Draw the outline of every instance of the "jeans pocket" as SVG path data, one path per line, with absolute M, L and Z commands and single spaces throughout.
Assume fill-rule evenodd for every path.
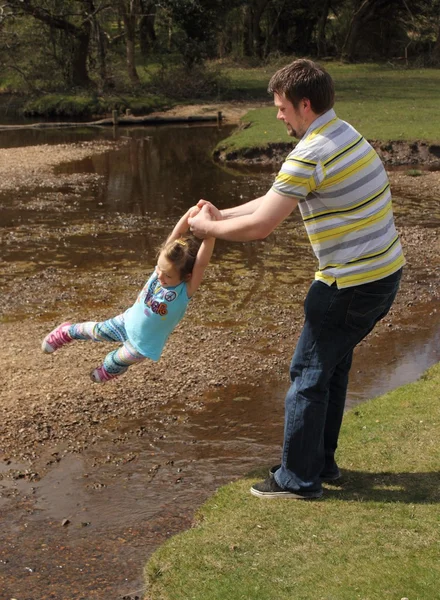
M 381 319 L 388 313 L 391 306 L 397 293 L 398 286 L 397 284 L 386 286 L 390 288 L 386 294 L 383 289 L 381 292 L 365 291 L 358 289 L 354 290 L 346 315 L 346 324 L 352 328 L 369 330 Z

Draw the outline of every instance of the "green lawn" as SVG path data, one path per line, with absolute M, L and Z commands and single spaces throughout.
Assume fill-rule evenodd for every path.
M 414 140 L 419 139 L 434 142 L 440 142 L 440 121 L 437 117 L 440 113 L 440 69 L 397 69 L 384 65 L 346 65 L 335 63 L 325 65 L 335 80 L 336 96 L 335 108 L 339 117 L 351 123 L 369 140 Z M 250 111 L 243 121 L 251 123 L 251 127 L 238 131 L 221 145 L 231 150 L 257 146 L 263 147 L 269 143 L 290 141 L 283 125 L 276 122 L 276 108 L 269 107 Z M 276 68 L 245 70 L 229 69 L 227 72 L 236 90 L 242 89 L 246 95 L 251 94 L 252 90 L 258 90 L 261 98 L 271 76 Z
M 339 463 L 344 475 L 339 485 L 327 485 L 323 499 L 314 502 L 259 499 L 249 494 L 249 487 L 257 479 L 266 476 L 266 467 L 244 479 L 221 488 L 200 510 L 194 528 L 171 539 L 152 556 L 145 569 L 148 600 L 401 600 L 433 600 L 438 597 L 440 569 L 439 518 L 440 485 L 438 444 L 440 419 L 440 364 L 436 364 L 417 382 L 402 387 L 346 413 L 340 442 Z

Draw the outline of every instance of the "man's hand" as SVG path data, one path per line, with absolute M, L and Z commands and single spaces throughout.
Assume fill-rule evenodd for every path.
M 203 206 L 207 206 L 214 220 L 222 220 L 223 217 L 220 210 L 207 200 L 202 199 L 197 203 L 197 207 L 202 208 Z
M 195 217 L 191 217 L 187 220 L 190 227 L 190 231 L 197 237 L 203 239 L 210 237 L 212 236 L 209 232 L 211 223 L 216 220 L 212 214 L 210 208 L 209 203 L 205 203 L 201 208 L 199 213 Z

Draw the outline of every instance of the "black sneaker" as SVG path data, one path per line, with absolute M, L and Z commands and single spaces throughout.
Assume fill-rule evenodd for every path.
M 341 478 L 341 473 L 337 466 L 335 471 L 326 473 L 326 472 L 321 473 L 320 478 L 321 482 L 330 482 L 335 481 Z M 281 464 L 279 464 L 274 466 L 269 469 L 269 477 L 273 479 L 275 472 L 281 468 Z
M 283 489 L 278 485 L 273 477 L 269 477 L 269 478 L 261 482 L 252 485 L 250 489 L 252 495 L 259 497 L 275 498 L 279 497 L 281 498 L 303 500 L 318 498 L 322 497 L 322 490 L 315 492 L 302 493 L 302 494 Z

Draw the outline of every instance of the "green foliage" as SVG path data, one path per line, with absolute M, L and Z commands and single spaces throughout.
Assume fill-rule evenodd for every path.
M 375 59 L 388 60 L 396 65 L 440 65 L 440 43 L 438 27 L 439 0 L 419 0 L 411 4 L 411 14 L 404 2 L 371 2 L 357 3 L 350 0 L 336 0 L 331 3 L 314 0 L 246 0 L 233 0 L 226 4 L 220 0 L 164 0 L 160 3 L 144 0 L 136 2 L 98 3 L 70 0 L 9 0 L 0 16 L 0 60 L 3 66 L 3 88 L 26 93 L 94 90 L 99 94 L 113 90 L 140 89 L 135 71 L 150 53 L 159 56 L 159 62 L 166 63 L 178 56 L 178 62 L 189 68 L 202 65 L 208 60 L 233 58 L 255 67 L 268 57 L 283 56 L 291 60 L 295 56 L 316 55 L 368 60 Z M 208 83 L 200 92 L 201 97 L 207 97 Z M 186 80 L 184 98 L 191 94 Z
M 24 105 L 23 112 L 24 116 L 62 117 L 79 118 L 86 117 L 99 112 L 100 106 L 99 100 L 95 97 L 78 95 L 72 96 L 68 96 L 57 94 L 51 94 L 30 100 Z
M 217 68 L 204 65 L 194 65 L 190 68 L 184 65 L 163 65 L 160 69 L 150 74 L 149 83 L 149 88 L 157 92 L 170 98 L 182 100 L 193 99 L 209 99 L 218 98 L 223 95 L 223 91 L 228 87 L 228 78 Z
M 221 15 L 225 13 L 223 1 L 219 0 L 163 0 L 163 5 L 167 10 L 174 28 L 172 39 L 172 44 L 182 56 L 185 66 L 190 67 L 200 64 L 206 59 L 215 55 L 215 35 L 221 23 Z
M 139 96 L 105 96 L 99 97 L 95 95 L 80 95 L 68 96 L 56 94 L 52 94 L 33 99 L 25 103 L 23 110 L 23 114 L 28 117 L 38 116 L 41 117 L 62 117 L 71 119 L 78 118 L 87 118 L 98 115 L 109 113 L 113 110 L 124 112 L 129 108 L 134 115 L 146 115 L 156 110 L 165 109 L 173 103 L 168 99 L 159 95 Z
M 386 598 L 435 598 L 438 590 L 438 504 L 440 500 L 437 444 L 440 409 L 438 394 L 440 383 L 440 363 L 430 369 L 418 382 L 403 387 L 346 413 L 340 442 L 339 461 L 344 476 L 338 485 L 328 485 L 323 500 L 312 502 L 258 499 L 249 494 L 249 487 L 255 480 L 267 476 L 266 468 L 219 490 L 199 511 L 195 527 L 171 539 L 152 556 L 144 570 L 149 600 L 282 600 L 297 598 L 303 600 L 382 600 Z

